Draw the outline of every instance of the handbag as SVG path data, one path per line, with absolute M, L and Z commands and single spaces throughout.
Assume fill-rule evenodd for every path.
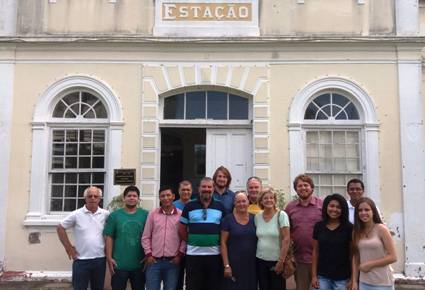
M 283 267 L 282 278 L 287 279 L 294 275 L 296 268 L 296 264 L 294 255 L 293 244 L 291 241 L 290 243 Z M 280 228 L 280 221 L 281 211 L 279 210 L 278 220 L 277 225 L 278 223 L 279 243 L 281 249 L 281 244 L 282 238 Z

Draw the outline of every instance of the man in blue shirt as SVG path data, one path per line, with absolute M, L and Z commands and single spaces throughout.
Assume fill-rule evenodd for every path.
M 225 215 L 229 214 L 229 213 L 233 212 L 234 202 L 235 193 L 229 189 L 230 184 L 232 179 L 231 175 L 228 169 L 223 166 L 219 166 L 216 170 L 213 176 L 214 185 L 214 189 L 213 198 L 216 200 L 220 201 L 223 205 L 225 209 Z
M 178 191 L 179 193 L 180 198 L 177 200 L 173 202 L 174 206 L 183 211 L 184 206 L 191 200 L 192 192 L 192 185 L 190 181 L 186 180 L 180 182 Z

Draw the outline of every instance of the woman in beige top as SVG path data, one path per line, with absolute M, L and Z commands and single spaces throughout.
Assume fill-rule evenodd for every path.
M 393 242 L 388 228 L 383 224 L 374 202 L 369 198 L 364 197 L 359 200 L 355 209 L 355 219 L 353 237 L 354 252 L 352 273 L 351 290 L 394 290 L 394 282 L 392 272 L 390 265 L 396 261 L 396 254 Z

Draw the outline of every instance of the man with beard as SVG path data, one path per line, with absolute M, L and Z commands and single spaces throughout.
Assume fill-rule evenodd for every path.
M 235 193 L 229 189 L 230 184 L 232 179 L 231 175 L 228 169 L 223 166 L 219 166 L 216 170 L 213 176 L 214 186 L 214 192 L 213 197 L 222 203 L 225 209 L 225 214 L 227 215 L 233 211 Z
M 322 208 L 323 201 L 319 198 L 313 195 L 314 185 L 312 178 L 309 176 L 301 174 L 297 176 L 293 183 L 294 188 L 299 198 L 288 203 L 285 210 L 289 217 L 290 221 L 290 236 L 294 244 L 294 252 L 297 265 L 295 274 L 296 290 L 311 290 L 311 284 L 312 251 L 313 235 L 313 229 L 315 224 L 321 220 Z
M 248 207 L 248 211 L 250 214 L 254 214 L 254 215 L 261 211 L 261 209 L 258 204 L 258 200 L 260 193 L 262 190 L 262 182 L 260 178 L 255 176 L 251 176 L 253 177 L 248 178 L 246 186 L 247 187 L 248 199 L 250 204 Z
M 109 270 L 111 274 L 111 285 L 113 290 L 125 290 L 129 279 L 133 290 L 140 290 L 145 289 L 145 278 L 142 270 L 144 255 L 140 242 L 140 238 L 143 232 L 148 213 L 146 210 L 137 207 L 140 199 L 140 190 L 135 186 L 128 186 L 123 193 L 124 208 L 117 210 L 110 214 L 103 233 L 106 237 L 106 257 Z
M 220 226 L 221 220 L 224 216 L 224 207 L 221 203 L 213 199 L 214 184 L 212 179 L 208 177 L 204 177 L 200 182 L 198 199 L 187 203 L 180 218 L 179 233 L 181 239 L 187 241 L 186 262 L 187 290 L 217 290 L 221 289 L 222 273 L 223 273 L 220 255 Z

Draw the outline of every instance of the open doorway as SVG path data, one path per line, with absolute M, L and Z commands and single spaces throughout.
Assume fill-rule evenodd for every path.
M 171 186 L 178 199 L 178 186 L 179 182 L 186 179 L 192 182 L 194 191 L 198 188 L 199 180 L 206 175 L 206 128 L 161 128 L 161 161 L 160 182 L 161 186 Z

